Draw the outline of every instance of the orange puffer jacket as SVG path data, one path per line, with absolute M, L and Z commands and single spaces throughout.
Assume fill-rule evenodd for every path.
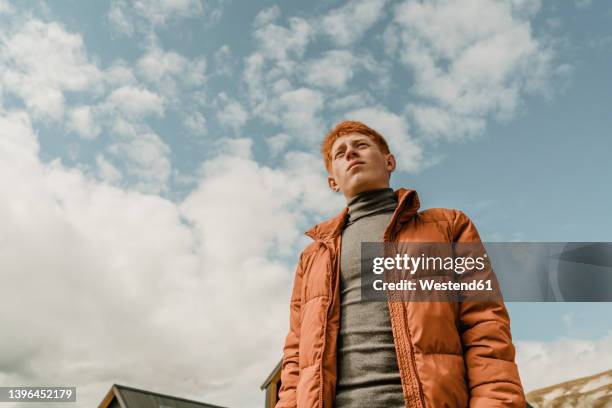
M 515 349 L 512 343 L 509 318 L 503 301 L 487 302 L 388 302 L 389 312 L 406 408 L 474 408 L 525 407 L 524 394 L 515 360 Z M 346 207 L 339 215 L 312 228 L 306 234 L 315 240 L 302 252 L 296 271 L 290 306 L 290 327 L 285 342 L 281 376 L 282 383 L 276 408 L 303 407 L 333 407 L 337 374 L 336 361 L 336 350 L 340 319 L 339 278 L 339 253 L 342 229 L 348 209 Z M 447 209 L 431 209 L 419 212 L 419 199 L 415 190 L 400 189 L 395 192 L 398 199 L 398 205 L 384 234 L 384 242 L 480 242 L 476 227 L 462 211 Z

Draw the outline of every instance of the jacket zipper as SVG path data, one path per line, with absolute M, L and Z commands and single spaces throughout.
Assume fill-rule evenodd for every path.
M 330 308 L 332 303 L 333 291 L 334 289 L 332 288 L 334 267 L 336 263 L 337 255 L 333 250 L 333 246 L 327 243 L 323 242 L 323 244 L 329 252 L 329 267 L 330 273 L 329 275 L 330 283 L 328 286 L 329 290 L 328 297 L 328 303 L 324 320 L 323 337 L 322 349 L 321 354 L 321 362 L 319 368 L 319 375 L 320 379 L 319 390 L 319 407 L 323 408 L 323 385 L 324 387 L 323 378 L 323 363 L 325 356 L 325 352 L 327 332 L 327 325 Z M 341 240 L 341 237 L 338 238 Z
M 412 389 L 417 392 L 418 403 L 414 406 L 410 400 L 405 400 L 406 407 L 425 408 L 425 404 L 420 382 L 418 375 L 414 357 L 411 335 L 408 326 L 407 318 L 404 315 L 401 320 L 403 321 L 406 327 L 407 345 L 408 350 L 407 351 L 409 356 L 407 362 L 404 351 L 402 349 L 401 334 L 398 333 L 397 324 L 393 325 L 393 315 L 391 303 L 387 299 L 387 304 L 389 312 L 394 340 L 397 338 L 400 347 L 399 351 L 396 347 L 396 354 L 399 359 L 398 363 L 400 370 L 400 376 L 403 380 L 402 371 L 402 365 L 409 370 L 408 386 Z M 395 238 L 397 237 L 397 233 L 394 232 L 392 237 L 385 239 L 387 237 L 383 237 L 383 242 L 395 242 Z

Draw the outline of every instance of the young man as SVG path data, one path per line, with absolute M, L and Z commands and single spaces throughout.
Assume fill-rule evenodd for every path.
M 389 186 L 390 175 L 396 169 L 396 161 L 383 137 L 361 122 L 346 121 L 337 125 L 323 140 L 322 153 L 328 173 L 328 183 L 331 189 L 344 195 L 348 204 L 340 214 L 311 228 L 306 234 L 314 240 L 302 253 L 296 271 L 290 305 L 290 328 L 285 342 L 278 407 L 366 407 L 463 408 L 525 407 L 524 394 L 517 369 L 508 316 L 503 301 L 475 302 L 362 302 L 360 298 L 360 242 L 480 242 L 478 232 L 468 217 L 459 210 L 433 209 L 418 211 L 420 205 L 417 191 L 401 188 L 394 192 Z

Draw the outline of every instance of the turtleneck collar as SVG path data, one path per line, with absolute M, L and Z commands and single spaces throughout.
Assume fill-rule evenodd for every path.
M 398 203 L 391 220 L 388 228 L 385 232 L 384 239 L 389 239 L 401 225 L 411 219 L 418 211 L 420 207 L 420 200 L 417 192 L 413 189 L 399 188 L 395 193 Z M 313 226 L 304 233 L 315 241 L 323 243 L 329 243 L 338 237 L 344 227 L 348 212 L 348 208 L 346 207 L 333 217 Z
M 350 225 L 359 219 L 368 216 L 388 212 L 393 212 L 396 208 L 398 204 L 398 200 L 395 193 L 392 188 L 383 188 L 381 189 L 377 189 L 365 191 L 354 196 L 347 201 L 348 212 L 346 225 Z

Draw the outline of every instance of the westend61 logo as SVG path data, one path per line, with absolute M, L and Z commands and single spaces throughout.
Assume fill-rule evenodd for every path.
M 494 300 L 555 302 L 562 301 L 612 301 L 612 243 L 523 243 L 519 242 L 501 243 L 418 243 L 410 242 L 388 243 L 361 243 L 361 285 L 362 301 L 490 301 Z

